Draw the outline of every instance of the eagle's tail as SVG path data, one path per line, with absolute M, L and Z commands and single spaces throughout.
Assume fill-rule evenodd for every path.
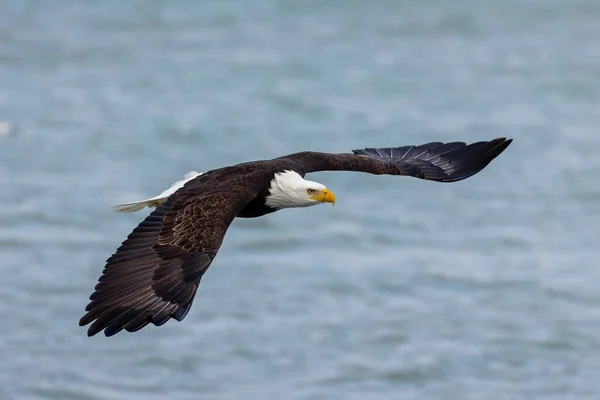
M 161 204 L 172 194 L 182 187 L 189 181 L 198 176 L 204 174 L 194 171 L 189 171 L 184 177 L 184 179 L 176 182 L 168 189 L 154 197 L 138 201 L 117 204 L 113 206 L 113 211 L 123 213 L 134 212 L 142 210 L 145 207 L 153 208 Z

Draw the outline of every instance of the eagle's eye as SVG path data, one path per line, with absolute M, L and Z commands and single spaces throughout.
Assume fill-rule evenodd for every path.
M 307 193 L 310 195 L 312 195 L 317 191 L 314 189 L 307 189 Z

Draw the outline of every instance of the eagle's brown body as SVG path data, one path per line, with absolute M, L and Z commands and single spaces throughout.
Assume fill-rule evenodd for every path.
M 134 229 L 125 241 L 109 259 L 86 309 L 87 313 L 79 320 L 82 326 L 92 323 L 88 330 L 90 336 L 103 330 L 109 337 L 123 329 L 131 332 L 139 330 L 148 324 L 162 325 L 171 318 L 182 320 L 190 309 L 201 278 L 217 254 L 229 226 L 235 217 L 255 218 L 276 211 L 265 203 L 271 181 L 276 173 L 288 170 L 295 171 L 302 176 L 310 172 L 339 170 L 363 172 L 373 174 L 403 175 L 441 182 L 453 182 L 468 178 L 481 170 L 506 149 L 512 141 L 500 138 L 487 142 L 480 142 L 467 145 L 461 142 L 449 143 L 429 143 L 419 146 L 408 146 L 396 148 L 355 150 L 353 154 L 334 154 L 311 152 L 301 152 L 271 160 L 249 162 L 209 171 L 193 179 L 171 196 Z

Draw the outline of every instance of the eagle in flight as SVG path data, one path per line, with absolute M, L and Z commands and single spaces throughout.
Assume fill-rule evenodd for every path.
M 366 148 L 348 153 L 336 154 L 306 151 L 287 155 L 274 159 L 248 162 L 199 173 L 193 171 L 160 195 L 141 201 L 117 205 L 114 211 L 123 212 L 139 211 L 146 206 L 155 208 L 129 235 L 107 262 L 79 324 L 83 326 L 90 324 L 87 333 L 90 337 L 102 331 L 110 337 L 124 329 L 130 332 L 137 331 L 151 323 L 159 327 L 172 318 L 181 322 L 189 312 L 202 277 L 215 258 L 229 226 L 236 217 L 245 218 L 259 217 L 286 208 L 311 206 L 324 203 L 335 203 L 335 195 L 322 184 L 304 179 L 306 174 L 321 171 L 353 171 L 379 175 L 404 175 L 437 182 L 456 182 L 467 178 L 479 172 L 508 147 L 512 139 L 498 138 L 491 140 L 467 144 L 463 142 L 432 142 L 421 145 L 383 148 Z

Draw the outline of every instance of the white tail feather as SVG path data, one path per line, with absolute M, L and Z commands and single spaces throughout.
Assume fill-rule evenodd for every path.
M 202 174 L 195 171 L 191 171 L 184 175 L 184 179 L 176 182 L 168 189 L 154 197 L 138 201 L 117 204 L 113 206 L 113 211 L 123 213 L 134 212 L 142 210 L 145 207 L 153 208 L 161 204 L 172 194 L 182 187 L 189 181 Z

